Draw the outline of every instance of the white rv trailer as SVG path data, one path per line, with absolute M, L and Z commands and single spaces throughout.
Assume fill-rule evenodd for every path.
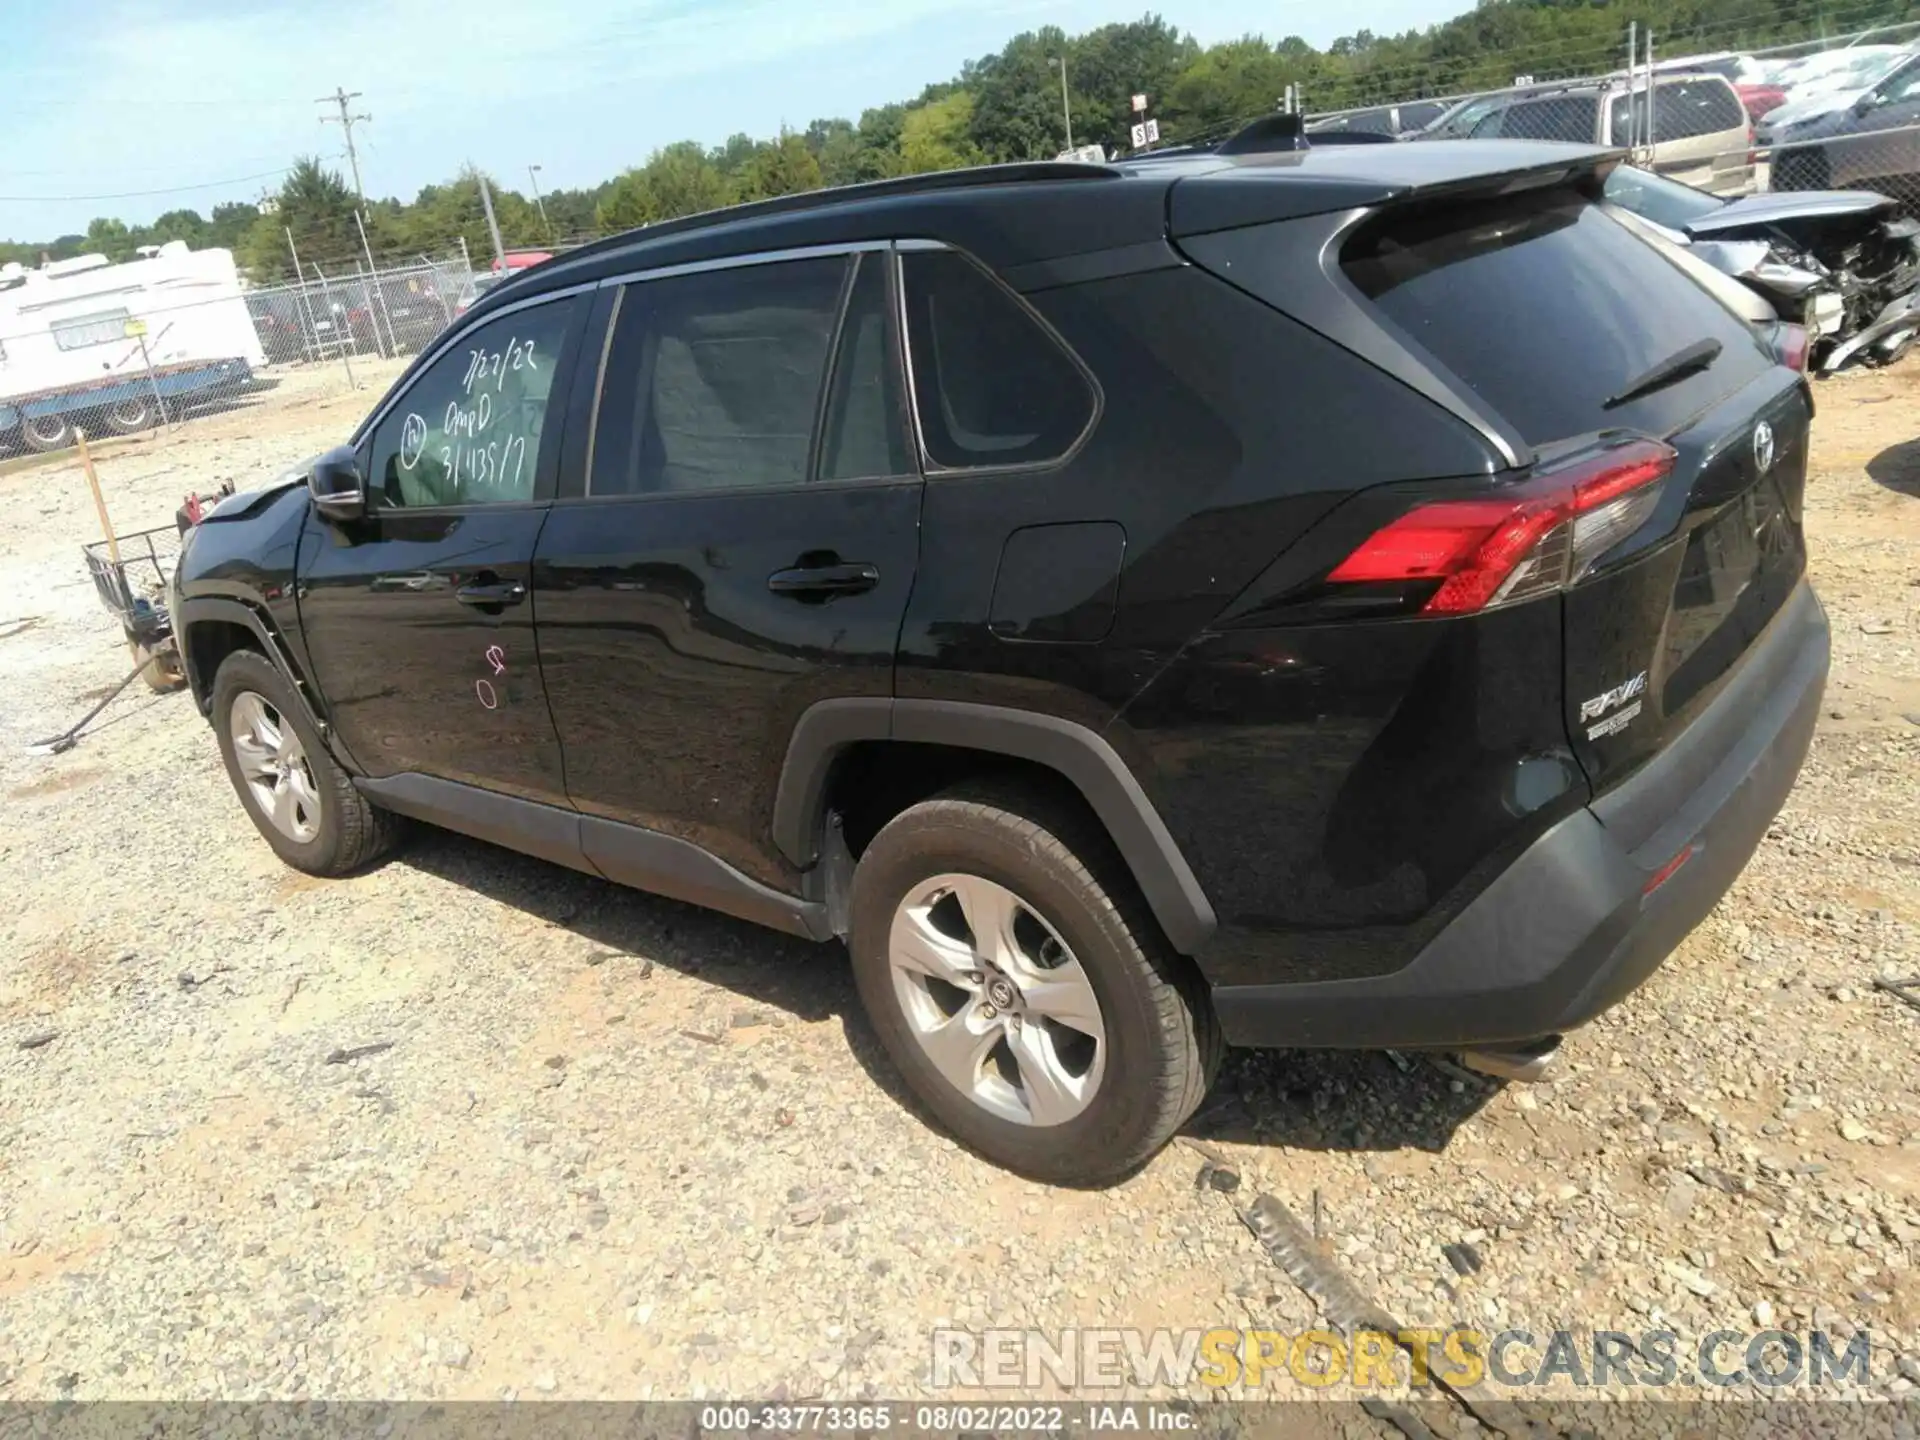
M 71 443 L 74 425 L 124 434 L 136 432 L 188 406 L 244 388 L 265 359 L 229 250 L 192 251 L 183 242 L 171 242 L 129 263 L 113 264 L 101 255 L 85 255 L 28 269 L 13 263 L 0 268 L 0 439 L 15 433 L 30 448 L 49 451 Z

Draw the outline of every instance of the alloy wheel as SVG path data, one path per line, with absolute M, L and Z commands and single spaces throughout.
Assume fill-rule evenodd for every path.
M 1104 1072 L 1108 1041 L 1099 1003 L 1087 973 L 1052 926 L 1012 890 L 980 876 L 952 873 L 933 876 L 912 888 L 896 909 L 889 936 L 889 960 L 895 993 L 911 1035 L 940 1074 L 981 1107 L 1000 1118 L 1027 1125 L 1054 1126 L 1075 1118 L 1094 1100 Z
M 318 833 L 321 820 L 320 794 L 312 770 L 296 731 L 270 702 L 253 691 L 241 691 L 233 700 L 229 713 L 230 732 L 238 767 L 256 809 L 282 834 L 299 844 L 310 843 Z

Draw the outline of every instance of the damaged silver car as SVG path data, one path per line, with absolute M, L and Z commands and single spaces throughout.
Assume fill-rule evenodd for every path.
M 1903 215 L 1897 201 L 1883 195 L 1859 191 L 1804 191 L 1760 194 L 1728 201 L 1642 170 L 1621 165 L 1606 180 L 1606 199 L 1657 227 L 1663 235 L 1765 298 L 1782 319 L 1805 327 L 1812 347 L 1808 369 L 1827 374 L 1853 363 L 1885 364 L 1898 357 L 1920 332 L 1920 222 Z

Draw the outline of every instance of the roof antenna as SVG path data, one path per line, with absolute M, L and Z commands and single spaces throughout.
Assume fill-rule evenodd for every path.
M 1224 155 L 1250 154 L 1310 149 L 1305 133 L 1303 117 L 1297 113 L 1271 113 L 1254 120 L 1219 145 L 1215 152 Z

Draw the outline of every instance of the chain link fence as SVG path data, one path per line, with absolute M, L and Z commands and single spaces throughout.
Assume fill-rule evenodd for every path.
M 354 363 L 408 357 L 428 345 L 474 299 L 477 277 L 463 249 L 441 258 L 417 256 L 329 272 L 323 265 L 304 265 L 302 282 L 247 287 L 227 253 L 170 246 L 132 262 L 112 266 L 96 256 L 0 273 L 0 454 L 64 450 L 81 430 L 91 437 L 126 436 L 177 426 L 199 415 L 227 410 L 272 386 L 281 367 L 339 365 L 349 386 L 357 386 Z

